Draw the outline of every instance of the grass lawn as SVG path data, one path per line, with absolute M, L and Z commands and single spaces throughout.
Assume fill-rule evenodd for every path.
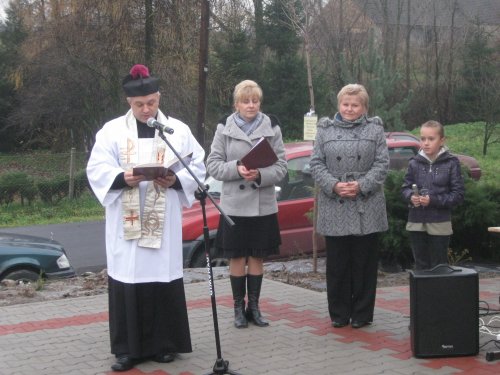
M 91 192 L 87 192 L 77 199 L 71 200 L 65 198 L 53 204 L 44 203 L 38 200 L 30 205 L 23 205 L 19 202 L 1 205 L 0 214 L 0 227 L 24 226 L 83 221 L 100 220 L 104 218 L 104 210 Z M 478 183 L 500 186 L 500 143 L 490 144 L 486 157 L 482 155 L 484 126 L 482 123 L 453 124 L 445 127 L 448 147 L 454 152 L 466 154 L 475 157 L 478 161 L 482 170 L 482 177 Z M 67 170 L 66 165 L 70 154 L 54 155 L 52 160 L 46 151 L 39 154 L 34 154 L 0 155 L 0 175 L 6 171 L 18 170 L 25 171 L 34 176 L 34 169 L 41 175 L 50 176 L 53 170 Z M 80 154 L 78 164 L 83 169 L 84 161 Z M 418 128 L 411 133 L 418 135 Z
M 472 156 L 477 159 L 482 170 L 482 176 L 480 182 L 485 183 L 491 183 L 496 185 L 500 185 L 500 181 L 498 177 L 500 174 L 500 143 L 495 143 L 488 145 L 487 154 L 485 157 L 482 153 L 483 149 L 484 123 L 469 123 L 467 124 L 461 124 L 449 125 L 445 127 L 445 134 L 447 139 L 446 143 L 451 150 L 460 153 Z M 496 132 L 500 134 L 500 126 Z M 497 139 L 500 137 L 497 135 Z

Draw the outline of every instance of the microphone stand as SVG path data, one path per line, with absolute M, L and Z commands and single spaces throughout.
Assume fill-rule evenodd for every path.
M 195 198 L 199 200 L 202 209 L 203 221 L 203 226 L 204 246 L 207 264 L 207 269 L 209 277 L 209 287 L 211 299 L 212 312 L 216 344 L 217 358 L 211 373 L 207 373 L 206 375 L 221 375 L 225 374 L 234 375 L 241 375 L 233 371 L 229 370 L 229 362 L 222 358 L 219 332 L 214 284 L 210 252 L 210 240 L 205 208 L 206 204 L 206 198 L 208 197 L 229 225 L 234 226 L 235 224 L 231 218 L 224 213 L 224 212 L 209 193 L 208 194 L 207 186 L 202 183 L 183 159 L 167 139 L 160 128 L 158 129 L 160 138 L 165 142 L 196 182 L 199 187 L 195 194 Z

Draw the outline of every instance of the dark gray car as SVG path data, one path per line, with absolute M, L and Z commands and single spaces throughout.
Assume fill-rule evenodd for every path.
M 47 278 L 59 278 L 75 276 L 75 271 L 70 264 L 63 247 L 60 243 L 54 240 L 45 238 L 32 236 L 9 233 L 0 233 L 0 280 L 7 279 L 29 281 L 37 281 L 40 277 Z

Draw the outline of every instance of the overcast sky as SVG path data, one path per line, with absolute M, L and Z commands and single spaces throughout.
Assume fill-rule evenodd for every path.
M 4 10 L 4 9 L 7 5 L 9 0 L 0 0 L 0 19 L 3 19 L 5 15 Z

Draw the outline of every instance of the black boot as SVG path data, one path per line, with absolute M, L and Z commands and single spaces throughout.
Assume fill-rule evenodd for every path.
M 230 275 L 231 286 L 233 295 L 235 319 L 234 324 L 236 328 L 244 328 L 248 327 L 248 323 L 245 314 L 245 308 L 246 280 L 246 276 L 234 276 Z
M 263 319 L 258 305 L 263 277 L 263 275 L 252 275 L 248 274 L 247 277 L 248 301 L 248 307 L 246 311 L 246 317 L 248 321 L 252 321 L 256 326 L 263 327 L 270 325 L 265 319 Z

